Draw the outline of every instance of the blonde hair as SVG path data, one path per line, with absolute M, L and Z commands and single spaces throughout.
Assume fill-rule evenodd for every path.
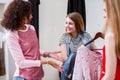
M 120 29 L 120 0 L 104 0 L 106 7 L 107 15 L 107 19 L 106 24 L 104 30 L 106 32 L 108 28 L 109 27 L 110 27 L 114 34 L 115 42 L 115 48 L 117 57 L 120 59 L 120 35 L 119 37 Z

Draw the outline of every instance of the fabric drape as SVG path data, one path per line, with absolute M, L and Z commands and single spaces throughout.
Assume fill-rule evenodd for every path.
M 5 74 L 5 60 L 4 51 L 4 47 L 2 46 L 0 49 L 0 76 L 6 75 Z M 1 44 L 3 45 L 3 43 Z
M 86 47 L 82 45 L 82 46 L 79 47 L 76 55 L 75 64 L 73 74 L 73 79 L 71 80 L 100 80 L 101 69 L 102 59 L 102 54 L 101 53 L 96 51 L 92 51 Z
M 33 18 L 31 22 L 31 23 L 35 28 L 37 35 L 38 39 L 39 37 L 39 8 L 40 0 L 29 0 L 32 4 L 32 12 Z

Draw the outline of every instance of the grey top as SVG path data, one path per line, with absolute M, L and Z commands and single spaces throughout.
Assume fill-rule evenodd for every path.
M 92 38 L 89 33 L 85 32 L 83 34 L 79 34 L 77 38 L 72 38 L 70 41 L 67 34 L 65 33 L 61 36 L 60 40 L 59 45 L 64 44 L 68 45 L 66 47 L 69 54 L 69 47 L 73 53 L 76 53 L 78 48 L 79 47 L 83 44 L 84 44 L 91 40 Z M 90 49 L 92 49 L 92 44 L 91 43 L 86 46 Z

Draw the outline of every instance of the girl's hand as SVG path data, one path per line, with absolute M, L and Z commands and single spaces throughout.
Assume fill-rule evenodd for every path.
M 62 72 L 63 70 L 63 66 L 62 66 L 58 64 L 53 61 L 48 61 L 48 64 L 52 66 L 58 70 L 58 71 Z

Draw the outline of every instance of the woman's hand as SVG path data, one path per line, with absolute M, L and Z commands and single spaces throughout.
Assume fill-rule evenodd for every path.
M 62 66 L 58 64 L 53 61 L 50 61 L 49 59 L 48 64 L 50 65 L 57 69 L 58 71 L 62 72 L 63 70 L 63 66 Z

